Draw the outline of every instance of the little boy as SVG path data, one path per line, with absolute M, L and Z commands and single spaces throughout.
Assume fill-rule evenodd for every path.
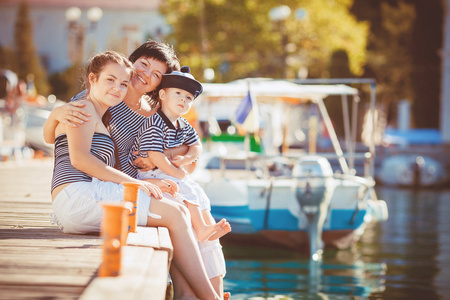
M 194 100 L 203 90 L 202 86 L 190 73 L 189 67 L 185 66 L 178 71 L 163 75 L 159 92 L 160 108 L 155 115 L 148 118 L 139 132 L 130 153 L 129 161 L 133 161 L 137 157 L 132 153 L 138 151 L 140 156 L 149 158 L 157 168 L 150 171 L 139 171 L 138 179 L 159 178 L 168 178 L 173 180 L 178 184 L 179 188 L 177 200 L 185 203 L 191 214 L 194 229 L 200 242 L 217 239 L 230 231 L 229 225 L 224 219 L 216 224 L 209 224 L 210 205 L 209 200 L 200 186 L 187 176 L 187 173 L 183 166 L 194 162 L 202 152 L 202 146 L 198 134 L 192 126 L 181 116 L 187 113 L 192 106 Z M 170 160 L 164 155 L 163 150 L 177 147 L 183 144 L 189 146 L 188 152 L 183 156 L 171 157 Z
M 187 176 L 187 173 L 183 167 L 194 162 L 202 152 L 201 142 L 196 131 L 182 116 L 189 111 L 195 98 L 200 95 L 203 89 L 201 84 L 191 75 L 189 67 L 181 67 L 181 72 L 177 71 L 162 76 L 161 87 L 159 91 L 159 97 L 160 107 L 156 113 L 147 119 L 139 131 L 130 153 L 129 159 L 130 163 L 137 157 L 136 153 L 143 157 L 148 157 L 156 167 L 150 171 L 144 171 L 138 170 L 138 179 L 159 178 L 171 179 L 176 182 L 179 188 L 178 195 L 175 199 L 185 204 L 191 213 L 192 224 L 197 236 L 201 253 L 204 261 L 207 273 L 218 293 L 218 277 L 222 278 L 225 274 L 225 263 L 221 247 L 218 239 L 232 230 L 229 224 L 224 218 L 216 224 L 210 212 L 210 201 L 200 186 Z M 184 145 L 189 146 L 188 152 L 183 156 L 172 157 L 168 159 L 162 151 Z M 170 194 L 165 196 L 170 198 Z

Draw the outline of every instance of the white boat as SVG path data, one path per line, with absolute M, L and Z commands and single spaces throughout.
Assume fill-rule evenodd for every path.
M 31 158 L 33 155 L 33 149 L 42 151 L 45 155 L 53 155 L 53 145 L 45 143 L 42 132 L 44 124 L 53 108 L 64 103 L 60 100 L 56 100 L 51 103 L 47 102 L 40 104 L 33 102 L 29 102 L 23 94 L 21 97 L 17 91 L 18 87 L 18 77 L 14 72 L 4 69 L 0 69 L 0 92 L 0 161 L 11 159 L 20 160 L 24 158 Z
M 443 186 L 448 183 L 450 177 L 446 169 L 445 162 L 445 156 L 443 143 L 441 135 L 439 131 L 435 129 L 420 128 L 418 129 L 387 129 L 384 134 L 382 146 L 377 150 L 379 154 L 377 158 L 380 162 L 380 167 L 376 169 L 375 177 L 378 182 L 384 185 L 412 188 L 423 188 Z
M 354 97 L 355 108 L 358 101 L 356 89 L 343 85 L 300 85 L 284 81 L 264 79 L 247 79 L 224 84 L 204 84 L 204 91 L 195 104 L 201 116 L 203 109 L 210 121 L 213 113 L 212 106 L 225 102 L 225 106 L 234 110 L 233 101 L 237 99 L 237 103 L 250 92 L 254 103 L 262 110 L 263 106 L 278 106 L 289 111 L 302 104 L 320 111 L 320 117 L 313 113 L 308 121 L 309 139 L 306 151 L 284 151 L 280 154 L 265 148 L 264 154 L 249 151 L 249 135 L 243 143 L 217 141 L 205 143 L 205 151 L 198 163 L 197 168 L 192 176 L 204 189 L 211 201 L 212 213 L 216 219 L 226 218 L 232 226 L 232 235 L 243 234 L 255 234 L 274 242 L 294 248 L 303 248 L 309 244 L 311 259 L 320 260 L 325 244 L 345 248 L 355 242 L 364 231 L 366 224 L 372 220 L 387 220 L 386 202 L 378 199 L 374 190 L 373 170 L 374 144 L 369 145 L 362 154 L 356 152 L 355 140 L 357 124 L 351 124 L 347 113 L 346 124 L 346 154 L 342 149 L 323 101 L 328 95 L 342 95 L 342 101 L 347 109 L 347 96 Z M 334 152 L 317 153 L 317 126 L 319 119 L 325 124 Z M 360 175 L 355 174 L 354 165 L 358 160 L 362 160 L 364 165 L 364 174 Z M 282 132 L 286 133 L 289 126 L 294 123 L 291 118 L 282 128 Z M 338 161 L 340 170 L 333 170 L 330 161 Z M 265 131 L 271 130 L 266 124 Z M 371 109 L 376 106 L 371 102 Z M 269 109 L 269 114 L 275 112 Z
M 443 185 L 448 181 L 449 177 L 442 163 L 432 157 L 425 155 L 406 153 L 401 153 L 384 158 L 376 175 L 376 180 L 385 185 L 394 186 L 419 188 L 422 187 L 433 187 Z

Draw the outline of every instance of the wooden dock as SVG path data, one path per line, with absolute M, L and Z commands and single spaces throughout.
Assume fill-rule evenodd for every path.
M 78 235 L 62 233 L 57 226 L 50 223 L 51 206 L 50 185 L 52 170 L 52 159 L 0 163 L 0 299 L 162 299 L 166 298 L 167 274 L 172 256 L 172 247 L 167 229 L 163 228 L 140 228 L 123 249 L 121 277 L 97 278 L 97 270 L 102 260 L 102 239 L 97 235 Z

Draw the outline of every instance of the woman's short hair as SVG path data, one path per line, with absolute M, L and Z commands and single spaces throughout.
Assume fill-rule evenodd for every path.
M 141 57 L 152 58 L 161 62 L 167 65 L 167 69 L 166 74 L 175 71 L 179 71 L 181 67 L 180 62 L 177 56 L 173 47 L 163 42 L 150 40 L 140 46 L 129 56 L 129 60 L 133 63 L 137 61 Z M 158 92 L 160 88 L 159 85 L 156 89 L 150 92 L 146 93 L 146 99 L 152 107 L 156 106 L 158 102 Z

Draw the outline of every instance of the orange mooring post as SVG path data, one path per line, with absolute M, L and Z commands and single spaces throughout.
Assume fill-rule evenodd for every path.
M 126 202 L 131 202 L 132 204 L 131 212 L 129 214 L 129 232 L 133 232 L 134 233 L 136 232 L 137 224 L 137 216 L 138 196 L 138 192 L 140 184 L 131 182 L 126 182 L 121 184 L 124 186 L 123 199 Z
M 129 218 L 129 217 L 132 212 L 132 208 L 133 204 L 132 203 L 128 201 L 125 201 L 122 203 L 124 208 L 123 210 L 122 221 L 121 245 L 121 246 L 125 246 L 126 244 L 127 237 L 130 229 Z
M 104 214 L 101 227 L 101 233 L 103 240 L 103 261 L 99 269 L 98 277 L 104 277 L 119 276 L 121 267 L 121 237 L 123 228 L 122 221 L 125 208 L 123 204 L 109 203 L 103 203 Z

